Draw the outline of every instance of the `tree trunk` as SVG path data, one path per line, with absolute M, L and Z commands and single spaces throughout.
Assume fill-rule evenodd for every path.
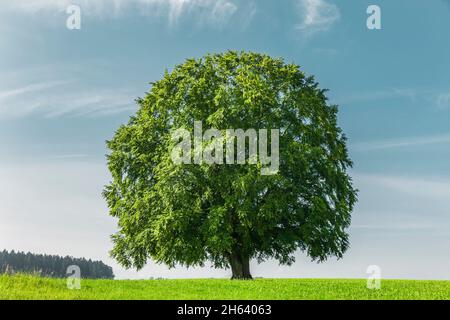
M 249 256 L 238 252 L 236 252 L 230 255 L 230 263 L 232 271 L 232 279 L 248 280 L 252 279 L 252 277 L 250 273 L 250 261 Z

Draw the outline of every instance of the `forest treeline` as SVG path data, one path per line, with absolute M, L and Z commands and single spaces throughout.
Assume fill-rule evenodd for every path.
M 67 268 L 74 265 L 80 268 L 81 278 L 102 279 L 113 279 L 114 276 L 112 268 L 101 261 L 94 261 L 83 258 L 76 258 L 69 256 L 64 257 L 55 255 L 38 254 L 10 251 L 4 250 L 0 252 L 0 274 L 26 273 L 35 274 L 45 277 L 63 278 L 69 276 Z

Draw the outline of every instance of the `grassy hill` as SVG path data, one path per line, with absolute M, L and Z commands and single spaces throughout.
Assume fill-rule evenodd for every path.
M 302 299 L 450 299 L 450 281 L 423 281 L 383 280 L 381 290 L 370 290 L 366 288 L 366 280 L 362 279 L 259 279 L 252 281 L 233 281 L 225 279 L 194 279 L 172 280 L 82 280 L 81 285 L 81 290 L 67 290 L 65 279 L 51 279 L 22 275 L 8 276 L 3 274 L 0 278 L 0 299 L 162 299 L 172 300 L 181 299 Z

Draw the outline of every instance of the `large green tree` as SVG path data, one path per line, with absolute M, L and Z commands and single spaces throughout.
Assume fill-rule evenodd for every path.
M 114 244 L 112 256 L 126 267 L 142 268 L 148 259 L 168 265 L 201 266 L 209 260 L 215 268 L 231 268 L 233 277 L 241 279 L 251 278 L 249 262 L 252 258 L 260 262 L 272 258 L 288 265 L 294 262 L 294 253 L 298 250 L 306 252 L 312 259 L 321 262 L 332 256 L 342 257 L 349 245 L 347 229 L 350 225 L 352 209 L 357 197 L 347 170 L 352 164 L 346 148 L 346 138 L 337 124 L 337 107 L 327 103 L 326 91 L 319 88 L 313 77 L 305 75 L 298 66 L 262 54 L 230 51 L 222 54 L 208 55 L 200 59 L 188 59 L 155 83 L 144 97 L 137 100 L 139 109 L 129 122 L 118 129 L 113 139 L 107 142 L 109 149 L 108 162 L 113 181 L 103 190 L 112 216 L 118 218 L 118 232 L 112 236 Z M 272 175 L 261 175 L 261 163 L 240 165 L 214 164 L 175 164 L 171 156 L 174 145 L 172 134 L 175 129 L 184 128 L 193 133 L 194 121 L 203 121 L 203 128 L 280 129 L 279 148 L 279 172 Z

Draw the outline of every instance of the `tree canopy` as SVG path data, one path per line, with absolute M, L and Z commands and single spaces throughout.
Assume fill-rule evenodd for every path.
M 137 99 L 139 109 L 126 125 L 122 125 L 108 143 L 108 165 L 113 178 L 103 191 L 112 216 L 118 219 L 118 232 L 112 236 L 114 247 L 111 253 L 123 266 L 141 269 L 149 259 L 170 266 L 202 266 L 208 261 L 216 268 L 232 268 L 233 278 L 251 278 L 249 260 L 256 259 L 259 263 L 271 258 L 288 265 L 294 262 L 294 253 L 298 250 L 306 252 L 312 259 L 321 262 L 332 256 L 341 258 L 349 245 L 347 229 L 350 225 L 352 209 L 358 197 L 347 171 L 352 165 L 346 147 L 346 139 L 337 123 L 337 106 L 329 105 L 325 93 L 312 76 L 306 76 L 296 64 L 285 63 L 283 59 L 256 53 L 230 51 L 220 54 L 211 54 L 199 59 L 189 59 L 165 73 L 162 79 L 154 83 L 145 97 Z M 171 135 L 175 129 L 184 128 L 192 134 L 195 121 L 203 121 L 203 128 L 234 129 L 279 129 L 279 169 L 276 174 L 266 175 L 261 174 L 262 163 L 228 164 L 177 164 L 170 158 L 176 143 Z

